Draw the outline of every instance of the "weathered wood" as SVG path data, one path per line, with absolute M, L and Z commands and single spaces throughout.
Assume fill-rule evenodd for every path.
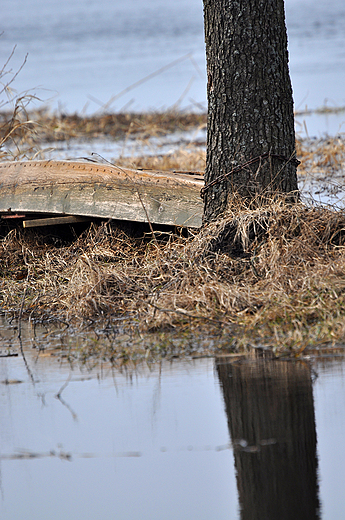
M 129 170 L 113 166 L 83 162 L 57 161 L 29 161 L 27 162 L 8 162 L 0 163 L 0 213 L 13 212 L 59 214 L 128 220 L 180 226 L 200 227 L 202 222 L 203 203 L 199 193 L 203 185 L 203 178 L 201 174 Z
M 26 228 L 38 227 L 54 225 L 65 224 L 69 224 L 85 222 L 90 221 L 90 217 L 70 216 L 64 216 L 62 217 L 57 217 L 43 218 L 28 220 L 23 220 L 23 227 Z

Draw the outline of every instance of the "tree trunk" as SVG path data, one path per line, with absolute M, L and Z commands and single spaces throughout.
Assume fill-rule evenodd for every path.
M 294 193 L 293 199 L 297 197 L 297 180 L 296 171 L 298 162 L 295 158 L 295 138 L 292 90 L 288 66 L 287 36 L 285 23 L 284 0 L 204 0 L 204 12 L 208 84 L 207 88 L 208 98 L 207 159 L 204 194 L 204 220 L 209 221 L 225 211 L 230 197 L 236 194 L 256 200 L 258 196 L 270 196 L 274 193 Z
M 320 520 L 320 508 L 318 478 L 317 442 L 311 373 L 310 367 L 306 364 L 273 360 L 257 359 L 253 362 L 239 363 L 227 363 L 221 358 L 216 361 L 217 372 L 223 393 L 229 429 L 233 446 L 239 499 L 241 512 L 241 520 Z

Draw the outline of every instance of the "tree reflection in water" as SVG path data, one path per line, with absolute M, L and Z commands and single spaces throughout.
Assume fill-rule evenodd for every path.
M 311 370 L 309 365 L 303 362 L 270 360 L 261 359 L 252 361 L 227 362 L 219 358 L 216 362 L 217 371 L 224 398 L 230 435 L 233 444 L 237 482 L 242 520 L 307 520 L 320 519 L 317 474 L 316 435 Z

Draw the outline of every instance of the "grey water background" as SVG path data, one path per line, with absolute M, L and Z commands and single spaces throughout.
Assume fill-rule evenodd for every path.
M 119 520 L 198 520 L 247 518 L 248 507 L 253 509 L 251 518 L 277 519 L 342 519 L 344 508 L 345 457 L 344 442 L 345 413 L 343 356 L 318 354 L 298 361 L 271 361 L 266 365 L 264 378 L 256 377 L 255 362 L 237 358 L 173 360 L 119 370 L 104 362 L 86 365 L 49 355 L 49 339 L 47 353 L 34 347 L 52 337 L 35 327 L 35 341 L 28 325 L 23 325 L 24 356 L 0 358 L 0 516 L 2 520 L 62 520 L 82 519 Z M 249 482 L 249 489 L 260 490 L 260 478 L 271 488 L 268 502 L 274 503 L 272 512 L 263 516 L 243 490 Z M 15 327 L 0 318 L 0 353 L 15 352 L 18 345 Z M 280 504 L 288 504 L 283 515 Z M 290 516 L 295 507 L 301 513 Z M 252 430 L 256 437 L 255 445 L 251 439 Z M 245 434 L 246 424 L 251 429 Z
M 108 110 L 159 110 L 178 105 L 181 109 L 206 110 L 206 82 L 202 0 L 146 0 L 128 0 L 124 2 L 116 0 L 1 0 L 0 64 L 4 64 L 16 44 L 15 54 L 9 63 L 14 73 L 18 69 L 27 55 L 27 61 L 12 86 L 19 92 L 29 91 L 48 101 L 52 109 L 68 112 L 92 113 L 105 107 Z M 286 0 L 286 15 L 289 39 L 290 67 L 296 109 L 314 109 L 324 105 L 331 107 L 345 105 L 345 5 L 343 0 Z M 345 113 L 338 115 L 301 116 L 297 121 L 297 131 L 319 136 L 344 131 Z M 127 87 L 136 86 L 124 93 Z

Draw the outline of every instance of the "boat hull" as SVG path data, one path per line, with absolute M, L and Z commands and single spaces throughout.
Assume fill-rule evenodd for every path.
M 123 169 L 119 167 L 95 163 L 63 161 L 22 161 L 0 163 L 0 213 L 4 214 L 19 213 L 32 213 L 46 215 L 72 215 L 96 218 L 115 219 L 199 228 L 202 223 L 203 204 L 200 194 L 203 184 L 202 174 L 147 171 Z

